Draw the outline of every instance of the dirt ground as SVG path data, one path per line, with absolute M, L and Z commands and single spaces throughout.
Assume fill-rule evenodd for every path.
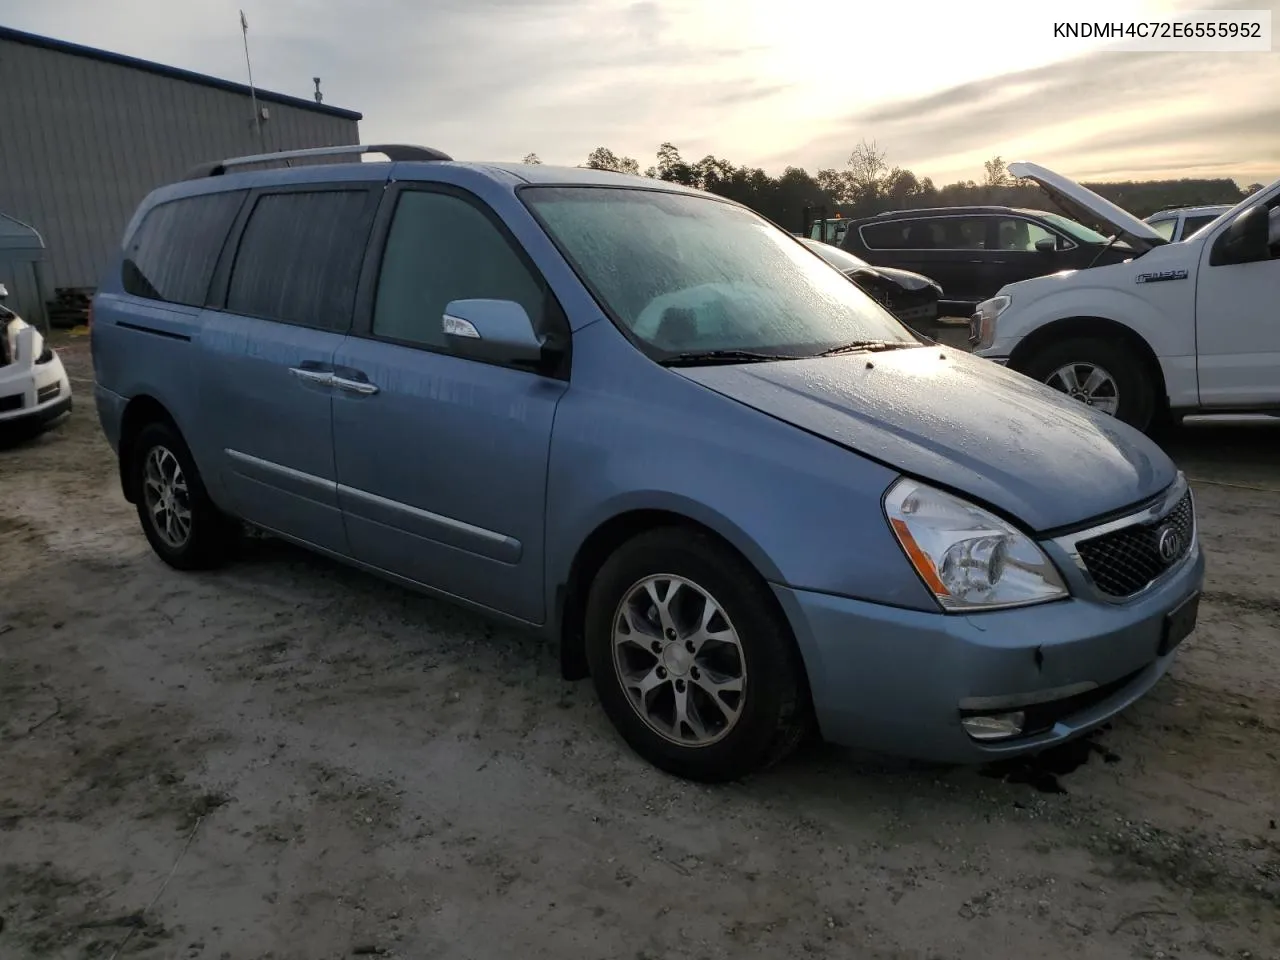
M 1210 572 L 1199 625 L 1164 682 L 1095 739 L 1029 763 L 984 770 L 924 768 L 818 746 L 742 785 L 710 789 L 670 779 L 637 760 L 607 726 L 588 684 L 561 681 L 554 653 L 539 642 L 274 542 L 255 543 L 241 562 L 211 575 L 181 575 L 163 566 L 144 541 L 94 417 L 88 344 L 81 338 L 63 348 L 78 393 L 74 418 L 37 440 L 0 454 L 0 959 L 175 958 L 310 960 L 356 956 L 415 958 L 775 958 L 1280 957 L 1280 430 L 1183 430 L 1168 443 L 1194 482 Z

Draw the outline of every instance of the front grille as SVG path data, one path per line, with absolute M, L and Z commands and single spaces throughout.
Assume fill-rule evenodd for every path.
M 1088 573 L 1099 590 L 1112 597 L 1125 598 L 1141 590 L 1186 556 L 1192 545 L 1194 534 L 1194 521 L 1192 497 L 1189 490 L 1166 515 L 1157 520 L 1131 526 L 1077 543 L 1077 551 Z
M 60 392 L 60 384 L 56 382 L 38 389 L 36 400 L 37 405 L 44 403 L 57 397 Z
M 23 404 L 23 394 L 15 394 L 0 398 L 0 413 L 13 411 L 21 408 Z

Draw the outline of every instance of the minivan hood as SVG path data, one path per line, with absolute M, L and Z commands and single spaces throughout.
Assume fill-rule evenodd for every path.
M 1034 181 L 1049 196 L 1068 211 L 1070 216 L 1078 220 L 1096 219 L 1106 224 L 1139 255 L 1156 246 L 1168 243 L 1151 226 L 1109 201 L 1068 178 L 1031 162 L 1013 162 L 1007 168 L 1011 176 Z
M 1124 424 L 1000 365 L 953 350 L 933 346 L 814 359 L 673 369 L 677 373 L 727 397 L 876 460 L 909 475 L 947 487 L 996 508 L 1038 532 L 1070 526 L 1128 507 L 1162 492 L 1177 476 L 1173 463 L 1151 440 Z

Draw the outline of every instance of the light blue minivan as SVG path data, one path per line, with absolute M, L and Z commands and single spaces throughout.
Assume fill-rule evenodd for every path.
M 184 571 L 227 560 L 246 525 L 554 638 L 567 678 L 592 677 L 607 715 L 637 753 L 678 776 L 711 781 L 739 778 L 784 756 L 814 725 L 830 741 L 934 761 L 976 763 L 1042 749 L 1096 727 L 1153 687 L 1194 625 L 1204 568 L 1187 480 L 1148 438 L 1052 389 L 962 352 L 921 341 L 801 242 L 740 205 L 666 182 L 583 169 L 455 162 L 433 149 L 382 144 L 222 160 L 149 195 L 127 228 L 121 253 L 94 300 L 92 330 L 98 412 L 145 534 L 162 560 Z

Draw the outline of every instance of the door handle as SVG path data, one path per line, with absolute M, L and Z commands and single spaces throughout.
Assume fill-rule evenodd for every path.
M 374 384 L 367 381 L 357 381 L 333 375 L 329 381 L 332 385 L 344 391 L 362 395 L 372 395 L 379 392 L 379 388 Z
M 334 381 L 334 377 L 332 373 L 327 371 L 299 367 L 289 368 L 290 373 L 299 379 L 305 382 L 314 383 L 322 385 L 332 385 Z

